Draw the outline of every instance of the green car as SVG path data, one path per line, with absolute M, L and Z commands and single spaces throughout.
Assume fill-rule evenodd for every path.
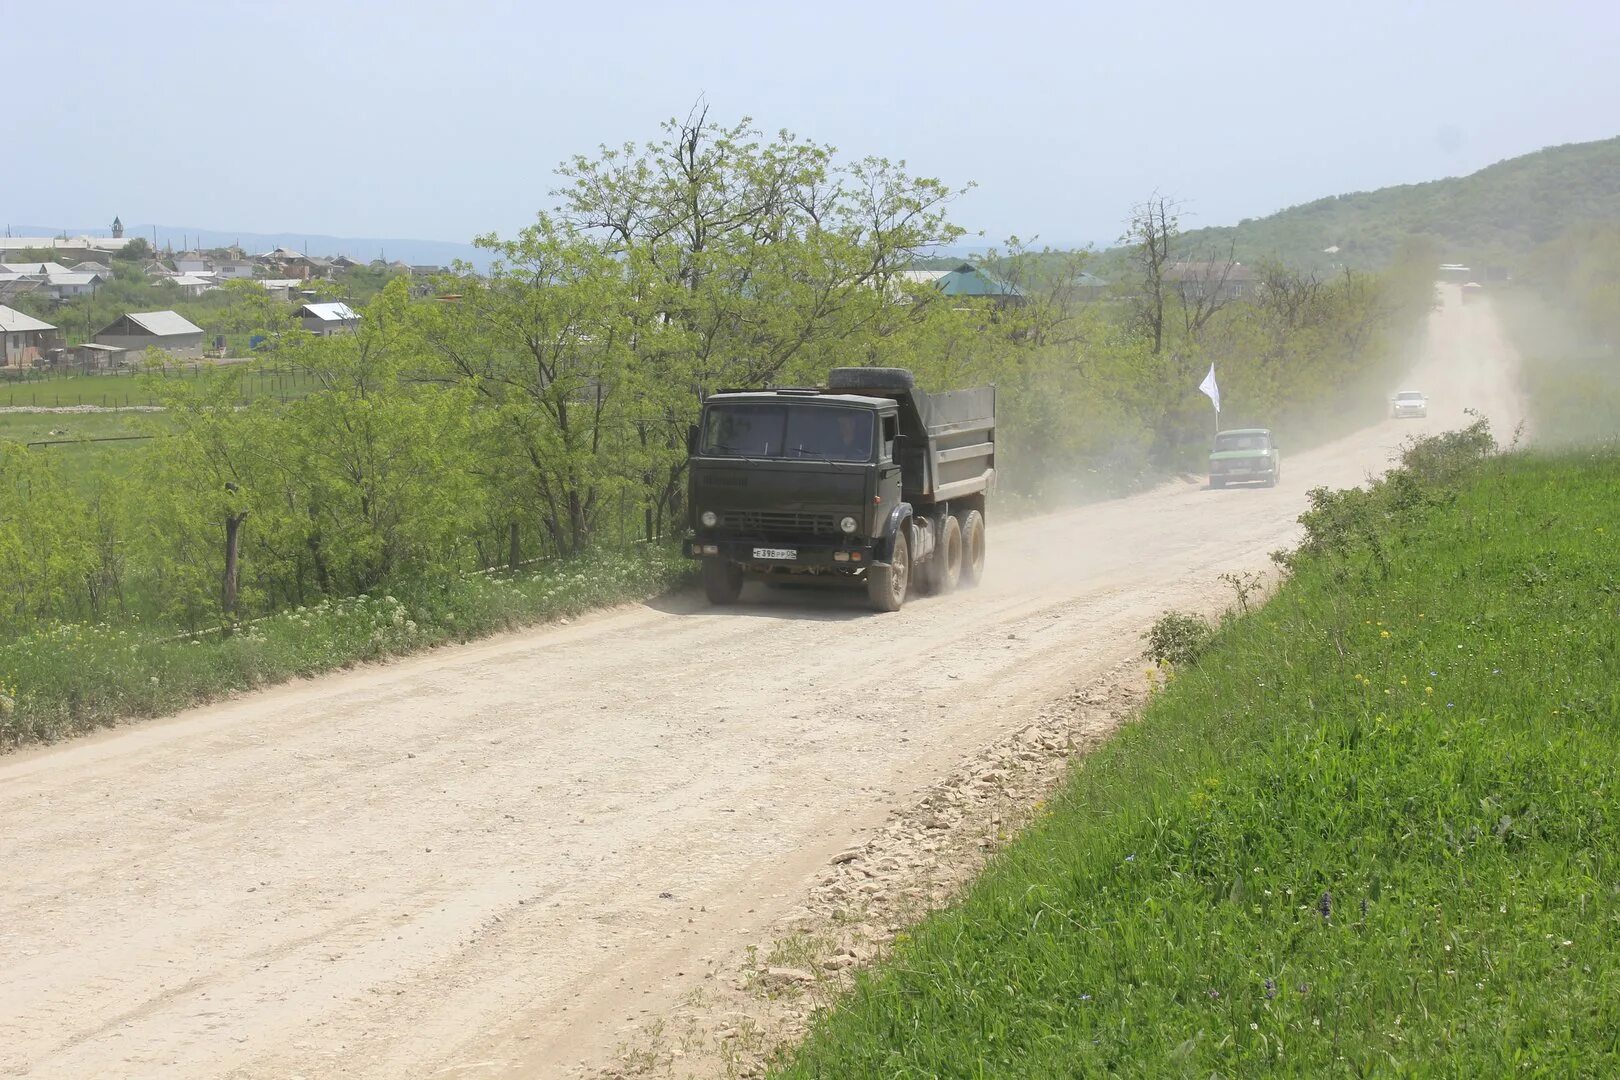
M 1220 488 L 1229 483 L 1258 482 L 1274 487 L 1280 479 L 1280 453 L 1269 429 L 1229 429 L 1219 433 L 1209 460 L 1210 488 Z

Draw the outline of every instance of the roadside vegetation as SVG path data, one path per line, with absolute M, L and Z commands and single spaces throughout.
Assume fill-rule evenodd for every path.
M 0 748 L 77 733 L 126 718 L 162 715 L 237 692 L 582 613 L 663 593 L 684 582 L 691 570 L 676 549 L 653 546 L 632 551 L 595 553 L 510 574 L 467 573 L 429 582 L 402 582 L 390 593 L 326 599 L 288 609 L 225 633 L 213 632 L 183 635 L 133 619 L 116 624 L 59 625 L 0 643 Z
M 252 282 L 230 283 L 200 312 L 147 295 L 129 264 L 101 300 L 176 307 L 210 331 L 266 334 L 269 354 L 261 364 L 152 369 L 142 374 L 0 384 L 0 402 L 158 404 L 162 417 L 130 423 L 155 438 L 78 446 L 30 446 L 13 420 L 0 425 L 0 641 L 138 626 L 191 634 L 327 603 L 551 559 L 603 557 L 677 534 L 684 525 L 685 437 L 705 388 L 820 382 L 834 365 L 908 366 L 927 389 L 997 383 L 1003 514 L 1125 492 L 1203 460 L 1212 416 L 1196 385 L 1211 362 L 1220 369 L 1227 419 L 1323 435 L 1383 414 L 1381 377 L 1400 365 L 1432 302 L 1429 267 L 1414 263 L 1321 281 L 1272 266 L 1267 288 L 1239 298 L 1188 293 L 1165 278 L 1166 259 L 1194 256 L 1173 216 L 1138 208 L 1130 223 L 1141 288 L 1109 300 L 1075 289 L 1086 256 L 1031 251 L 1015 239 L 992 259 L 1019 300 L 946 297 L 902 272 L 963 235 L 949 215 L 959 189 L 882 159 L 842 160 L 828 146 L 696 116 L 668 124 L 661 138 L 564 163 L 553 207 L 517 235 L 478 240 L 496 258 L 490 273 L 444 281 L 450 300 L 415 296 L 405 279 L 381 280 L 354 334 L 308 336 Z M 45 431 L 88 432 L 94 423 L 59 413 Z M 120 685 L 143 672 L 138 658 L 104 677 Z M 0 671 L 29 700 L 33 674 Z
M 1081 763 L 1035 824 L 1003 852 L 961 903 L 919 926 L 820 1023 L 778 1077 L 1610 1075 L 1620 1069 L 1620 824 L 1613 807 L 1620 774 L 1620 558 L 1613 553 L 1620 455 L 1614 448 L 1492 455 L 1484 424 L 1409 448 L 1402 467 L 1366 490 L 1313 493 L 1305 543 L 1278 558 L 1288 580 L 1265 607 L 1212 629 L 1163 623 L 1154 648 L 1186 659 L 1138 720 Z

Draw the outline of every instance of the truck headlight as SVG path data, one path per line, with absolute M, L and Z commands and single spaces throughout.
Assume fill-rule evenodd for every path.
M 717 514 L 713 511 L 703 511 L 700 516 L 700 522 L 706 527 L 714 527 L 717 523 L 718 519 Z
M 859 526 L 856 518 L 852 516 L 846 516 L 841 519 L 839 524 L 842 531 L 847 534 L 853 534 Z

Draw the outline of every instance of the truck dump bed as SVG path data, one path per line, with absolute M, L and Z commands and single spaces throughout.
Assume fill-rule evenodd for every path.
M 918 390 L 909 371 L 890 368 L 838 368 L 830 372 L 827 390 L 890 398 L 899 402 L 900 434 L 906 438 L 897 456 L 901 465 L 904 499 L 915 504 L 940 502 L 985 492 L 994 484 L 995 390 L 993 386 L 931 394 Z

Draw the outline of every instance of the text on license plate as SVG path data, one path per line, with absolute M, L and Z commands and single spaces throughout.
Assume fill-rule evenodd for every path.
M 753 549 L 753 557 L 757 559 L 790 560 L 797 560 L 797 549 L 777 548 L 765 548 L 761 547 Z

